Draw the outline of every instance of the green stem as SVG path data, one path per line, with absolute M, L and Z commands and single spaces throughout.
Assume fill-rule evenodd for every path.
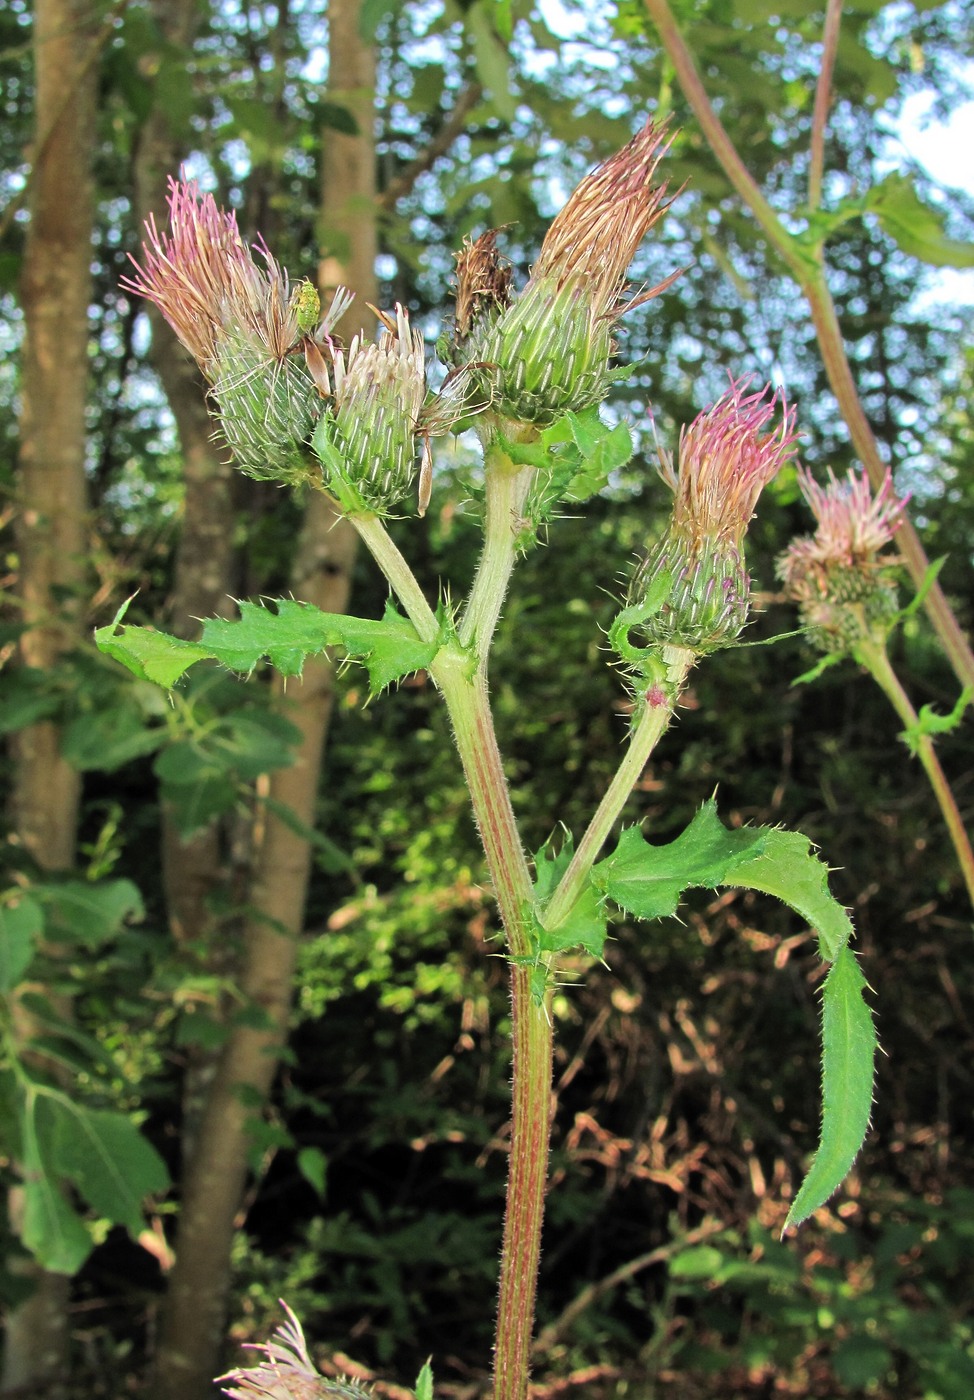
M 930 735 L 917 734 L 915 739 L 916 751 L 935 795 L 954 848 L 971 902 L 974 907 L 974 852 L 947 778 L 937 757 Z M 908 728 L 914 729 L 918 721 L 918 716 L 890 662 L 885 648 L 875 643 L 859 643 L 855 649 L 855 657 L 862 663 L 890 701 L 899 717 Z
M 663 659 L 667 669 L 667 685 L 659 688 L 655 704 L 647 696 L 641 714 L 631 735 L 628 749 L 575 851 L 570 863 L 541 916 L 543 927 L 554 930 L 566 918 L 582 890 L 589 873 L 659 739 L 668 727 L 688 673 L 695 661 L 695 654 L 683 648 L 663 648 Z
M 487 452 L 485 459 L 486 485 L 486 511 L 484 548 L 458 633 L 463 646 L 473 646 L 481 663 L 485 660 L 491 643 L 516 557 L 516 541 L 524 505 L 535 469 L 517 465 L 503 449 L 495 444 Z
M 408 564 L 379 518 L 374 515 L 353 515 L 348 518 L 371 552 L 420 637 L 425 641 L 435 641 L 440 633 L 439 624 Z
M 443 647 L 430 668 L 448 706 L 512 959 L 512 1016 L 513 1072 L 511 1142 L 495 1347 L 494 1400 L 526 1400 L 549 1151 L 553 1032 L 546 1005 L 536 1002 L 532 986 L 534 895 L 512 808 L 489 706 L 485 668 L 481 665 L 471 674 L 471 654 L 456 645 Z
M 681 86 L 707 140 L 731 184 L 746 205 L 806 295 L 827 376 L 855 448 L 875 490 L 885 479 L 887 468 L 862 405 L 846 353 L 836 311 L 819 259 L 805 252 L 780 221 L 745 166 L 709 100 L 692 55 L 676 23 L 667 0 L 644 0 L 645 7 L 655 24 Z M 925 607 L 962 686 L 974 684 L 974 655 L 940 586 L 935 582 L 926 594 Z M 916 587 L 920 588 L 927 576 L 930 565 L 912 522 L 904 518 L 897 531 L 896 541 Z

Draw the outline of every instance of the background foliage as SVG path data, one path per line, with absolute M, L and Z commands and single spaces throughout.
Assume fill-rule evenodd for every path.
M 605 966 L 579 963 L 556 1003 L 559 1049 L 553 1178 L 541 1276 L 539 1377 L 587 1376 L 585 1395 L 968 1396 L 974 1387 L 971 1076 L 974 981 L 969 910 L 933 800 L 882 699 L 847 663 L 809 687 L 789 684 L 809 663 L 799 637 L 708 660 L 629 810 L 659 842 L 673 837 L 717 788 L 725 821 L 798 826 L 823 848 L 836 895 L 852 909 L 885 1049 L 868 1147 L 848 1188 L 796 1240 L 776 1238 L 817 1128 L 816 946 L 785 909 L 736 891 L 688 898 L 679 920 L 615 926 Z M 422 677 L 368 705 L 363 671 L 343 673 L 316 822 L 314 866 L 289 1050 L 270 1111 L 253 1117 L 250 1190 L 236 1243 L 232 1341 L 265 1335 L 283 1295 L 324 1357 L 340 1351 L 388 1376 L 411 1377 L 432 1352 L 444 1394 L 470 1394 L 488 1359 L 505 1162 L 507 996 L 478 844 L 442 710 Z M 793 293 L 698 136 L 640 5 L 514 6 L 510 43 L 490 2 L 363 4 L 359 22 L 376 43 L 382 305 L 401 299 L 434 341 L 449 311 L 450 258 L 465 236 L 505 224 L 504 249 L 522 277 L 551 215 L 589 164 L 626 140 L 647 109 L 673 110 L 677 130 L 667 176 L 680 197 L 632 272 L 650 285 L 684 265 L 679 283 L 628 324 L 625 352 L 640 364 L 610 409 L 631 417 L 643 448 L 610 490 L 552 527 L 548 544 L 524 560 L 503 621 L 492 673 L 500 735 L 528 848 L 537 849 L 559 821 L 579 831 L 617 760 L 626 717 L 603 642 L 629 560 L 659 526 L 667 503 L 655 474 L 649 403 L 662 439 L 723 389 L 728 374 L 782 375 L 799 409 L 807 464 L 845 470 L 850 450 Z M 186 161 L 297 276 L 315 272 L 319 141 L 350 126 L 323 79 L 326 16 L 313 4 L 209 5 L 188 51 L 163 37 L 156 8 L 122 5 L 101 52 L 88 465 L 95 626 L 135 589 L 141 620 L 165 619 L 183 502 L 178 437 L 148 357 L 148 322 L 117 288 L 136 240 L 131 170 L 152 90 L 178 131 Z M 45 714 L 60 718 L 64 751 L 85 774 L 79 877 L 135 893 L 65 956 L 28 965 L 43 997 L 71 991 L 86 1111 L 132 1112 L 179 1181 L 182 1069 L 197 1049 L 220 1045 L 234 986 L 205 951 L 172 947 L 159 865 L 160 802 L 185 836 L 220 820 L 232 867 L 255 780 L 289 756 L 289 726 L 267 708 L 267 687 L 200 671 L 172 705 L 84 649 L 45 677 L 5 670 L 0 718 L 8 733 Z M 963 623 L 971 622 L 972 362 L 964 309 L 942 301 L 935 277 L 868 216 L 845 223 L 829 245 L 834 289 L 864 403 L 933 555 L 949 555 L 942 577 Z M 966 4 L 847 4 L 826 165 L 831 202 L 871 189 L 893 167 L 963 241 L 974 213 L 968 194 L 941 188 L 905 158 L 890 131 L 908 94 L 930 89 L 945 114 L 967 96 L 972 24 Z M 802 205 L 820 12 L 803 1 L 685 0 L 677 7 L 712 95 L 752 171 L 780 210 Z M 72 1289 L 77 1396 L 137 1394 L 165 1281 L 152 1254 L 106 1222 Z M 17 290 L 32 99 L 28 9 L 13 2 L 0 19 L 5 229 L 0 258 L 0 473 L 15 510 Z M 400 522 L 396 536 L 429 588 L 472 574 L 477 536 L 463 506 L 469 463 L 463 439 L 442 451 L 427 519 Z M 235 596 L 256 597 L 285 589 L 298 508 L 272 487 L 239 479 L 234 488 Z M 773 594 L 773 556 L 807 524 L 791 477 L 766 496 L 749 536 L 751 572 L 766 593 L 749 642 L 794 628 Z M 922 622 L 913 621 L 894 657 L 917 704 L 953 705 L 953 678 Z M 942 740 L 940 754 L 968 815 L 974 760 L 968 726 Z M 476 85 L 464 126 L 428 168 L 413 169 L 469 84 Z M 383 588 L 364 559 L 355 578 L 354 611 L 380 616 Z M 12 886 L 39 876 L 13 841 L 2 849 Z M 231 880 L 218 916 L 231 953 L 240 918 Z M 95 1215 L 129 1224 L 81 1189 Z M 15 603 L 4 621 L 8 651 L 19 625 Z M 18 1280 L 8 1270 L 0 1289 L 14 1303 Z M 157 1194 L 162 1231 L 176 1207 Z M 563 1315 L 594 1284 L 584 1311 Z

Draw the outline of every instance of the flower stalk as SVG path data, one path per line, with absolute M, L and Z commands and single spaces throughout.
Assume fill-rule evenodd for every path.
M 900 619 L 897 583 L 901 560 L 882 552 L 898 532 L 909 499 L 897 496 L 889 470 L 874 494 L 866 478 L 851 471 L 841 481 L 829 470 L 827 485 L 819 485 L 806 470 L 799 469 L 799 485 L 816 521 L 815 535 L 796 538 L 779 558 L 777 568 L 788 596 L 797 603 L 808 637 L 817 648 L 833 658 L 849 656 L 868 671 L 904 723 L 909 744 L 920 759 L 943 816 L 971 901 L 974 906 L 974 850 L 929 734 L 925 732 L 888 656 L 887 638 Z

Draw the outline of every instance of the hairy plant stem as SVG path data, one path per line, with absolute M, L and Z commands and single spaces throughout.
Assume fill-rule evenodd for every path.
M 935 795 L 955 851 L 970 900 L 974 907 L 974 852 L 950 786 L 928 734 L 917 734 L 914 740 L 915 749 Z M 886 695 L 899 717 L 908 728 L 915 728 L 918 716 L 897 675 L 883 646 L 872 642 L 857 644 L 854 656 L 867 670 Z
M 662 658 L 667 669 L 667 691 L 665 703 L 653 705 L 646 701 L 631 735 L 628 749 L 586 830 L 563 877 L 540 916 L 544 928 L 554 929 L 566 918 L 579 895 L 594 863 L 642 772 L 656 743 L 668 727 L 687 676 L 696 658 L 693 652 L 677 647 L 664 647 Z
M 489 448 L 485 456 L 486 495 L 485 544 L 459 629 L 459 639 L 464 646 L 473 646 L 480 661 L 484 661 L 488 653 L 516 558 L 516 544 L 518 525 L 535 469 L 515 464 L 504 449 L 495 444 Z
M 512 973 L 512 1036 L 513 1046 L 511 1143 L 494 1361 L 494 1400 L 526 1400 L 549 1148 L 553 1032 L 546 1005 L 537 1003 L 532 994 L 534 895 L 510 800 L 489 706 L 485 668 L 481 663 L 471 672 L 471 652 L 457 646 L 446 646 L 433 662 L 432 675 L 443 693 L 449 712 L 507 937 Z
M 675 20 L 667 0 L 643 0 L 686 97 L 709 144 L 731 184 L 787 266 L 807 298 L 826 373 L 855 448 L 876 491 L 885 479 L 886 467 L 860 399 L 845 348 L 836 311 L 822 265 L 821 249 L 814 253 L 789 234 L 751 176 L 709 100 L 692 55 Z M 974 684 L 974 654 L 939 584 L 934 582 L 926 594 L 925 608 L 962 685 Z M 897 531 L 896 540 L 916 587 L 920 588 L 928 575 L 929 563 L 913 524 L 905 516 Z M 825 102 L 824 93 L 816 101 Z
M 425 641 L 434 641 L 440 634 L 439 624 L 408 564 L 377 515 L 352 515 L 348 518 L 369 549 L 421 638 Z

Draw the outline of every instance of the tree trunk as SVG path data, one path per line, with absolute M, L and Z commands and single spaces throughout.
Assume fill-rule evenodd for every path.
M 247 1173 L 248 1121 L 269 1095 L 287 1032 L 298 943 L 303 924 L 311 855 L 308 843 L 266 809 L 261 846 L 256 852 L 251 906 L 259 911 L 246 926 L 241 991 L 264 1011 L 266 1029 L 236 1026 L 225 1044 L 203 1114 L 197 1147 L 186 1178 L 176 1246 L 176 1262 L 170 1278 L 151 1390 L 152 1400 L 208 1400 L 225 1330 L 231 1247 Z M 361 131 L 356 138 L 324 133 L 324 223 L 345 233 L 344 245 L 355 260 L 325 259 L 320 276 L 323 292 L 339 280 L 356 292 L 355 320 L 366 325 L 366 302 L 375 300 L 375 171 L 372 55 L 358 34 L 359 0 L 332 0 L 329 11 L 331 73 L 341 75 L 343 86 L 330 85 L 330 99 L 354 108 Z M 313 826 L 322 752 L 333 705 L 334 666 L 324 658 L 307 663 L 301 684 L 278 692 L 282 710 L 303 735 L 294 766 L 273 773 L 268 784 L 269 798 L 290 808 L 302 824 Z M 292 594 L 330 612 L 346 610 L 356 535 L 321 495 L 309 502 L 291 583 Z
M 24 665 L 52 669 L 77 637 L 85 563 L 85 412 L 93 218 L 92 145 L 95 128 L 96 65 L 91 61 L 97 13 L 88 0 L 36 0 L 33 36 L 36 78 L 34 160 L 31 176 L 30 211 L 21 284 L 25 329 L 21 384 L 18 544 L 26 631 L 19 647 Z M 74 863 L 80 795 L 80 776 L 60 757 L 58 724 L 44 721 L 22 730 L 13 742 L 13 816 L 17 840 L 43 870 L 66 870 Z M 31 1389 L 32 1395 L 53 1394 L 52 1380 L 66 1371 L 68 1278 L 27 1266 L 35 1293 L 7 1317 L 1 1391 Z M 13 1191 L 9 1205 L 14 1219 L 20 1205 Z
M 184 501 L 166 626 L 177 635 L 189 638 L 199 632 L 197 619 L 233 613 L 234 517 L 234 470 L 231 457 L 215 446 L 213 421 L 206 406 L 206 386 L 194 362 L 153 307 L 152 363 L 160 378 L 176 423 L 183 464 Z M 162 840 L 163 882 L 170 928 L 176 948 L 192 949 L 195 960 L 203 949 L 208 972 L 225 973 L 228 941 L 221 920 L 214 916 L 211 897 L 226 884 L 225 835 L 216 822 L 185 840 L 164 813 Z M 140 227 L 151 212 L 161 221 L 168 177 L 176 172 L 184 152 L 161 102 L 157 98 L 140 133 L 133 170 L 134 206 Z M 183 1084 L 181 1151 L 184 1166 L 193 1155 L 202 1109 L 215 1066 L 213 1051 L 187 1048 Z M 151 11 L 167 42 L 189 53 L 201 11 L 197 0 L 154 0 Z

